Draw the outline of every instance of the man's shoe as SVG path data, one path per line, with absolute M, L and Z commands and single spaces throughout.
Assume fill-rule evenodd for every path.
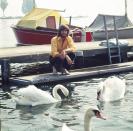
M 62 75 L 70 75 L 69 71 L 68 70 L 63 68 L 62 71 Z
M 53 73 L 54 75 L 58 75 L 59 74 L 54 66 L 53 67 Z

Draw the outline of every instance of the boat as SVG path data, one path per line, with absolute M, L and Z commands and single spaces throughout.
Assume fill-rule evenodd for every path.
M 117 34 L 119 39 L 124 39 L 133 38 L 133 24 L 129 19 L 127 16 L 127 15 L 122 16 L 108 15 L 99 14 L 89 27 L 89 29 L 92 33 L 93 31 L 93 39 L 96 40 L 105 40 L 106 38 L 106 32 L 105 28 L 104 19 L 105 17 L 107 31 L 108 33 L 108 37 L 109 39 L 117 37 L 116 36 L 116 32 Z M 115 33 L 114 21 L 115 19 L 116 31 Z
M 45 44 L 49 44 L 52 37 L 56 35 L 58 30 L 57 29 L 59 26 L 59 24 L 68 24 L 68 22 L 63 18 L 59 12 L 60 11 L 50 9 L 34 8 L 30 11 L 30 12 L 20 19 L 16 25 L 11 26 L 11 27 L 13 30 L 18 43 L 18 45 L 31 45 L 38 44 L 36 45 Z
M 133 24 L 129 18 L 128 19 L 127 8 L 127 0 L 125 0 L 125 14 L 120 16 L 116 15 L 102 14 L 98 14 L 94 21 L 93 21 L 91 25 L 90 23 L 89 29 L 92 33 L 93 35 L 93 39 L 96 40 L 104 40 L 108 38 L 109 39 L 118 37 L 120 39 L 124 39 L 133 38 Z
M 12 26 L 12 28 L 13 30 L 18 43 L 18 45 L 37 45 L 50 44 L 51 42 L 51 38 L 57 35 L 58 29 L 61 23 L 62 24 L 66 24 L 70 27 L 71 33 L 70 35 L 72 36 L 75 42 L 81 42 L 82 38 L 82 28 L 80 27 L 74 26 L 69 24 L 69 23 L 65 18 L 61 16 L 60 12 L 57 10 L 47 9 L 37 8 L 33 8 L 33 10 L 32 10 L 20 20 L 17 24 Z M 90 35 L 87 31 L 87 38 L 88 42 L 90 40 L 91 42 L 91 33 Z
M 12 27 L 13 30 L 18 43 L 18 46 L 23 45 L 36 45 L 49 44 L 51 40 L 51 38 L 55 36 L 56 35 L 58 30 L 54 29 L 41 27 L 37 27 L 36 29 L 27 28 L 23 27 L 13 26 Z
M 126 39 L 133 38 L 133 26 L 131 27 L 129 27 L 117 29 L 118 38 L 121 39 Z M 94 31 L 93 34 L 93 39 L 96 40 L 105 40 L 106 38 L 106 32 L 102 30 L 100 31 L 99 29 L 98 31 Z M 108 30 L 108 37 L 109 39 L 114 38 L 116 38 L 116 34 L 114 30 Z

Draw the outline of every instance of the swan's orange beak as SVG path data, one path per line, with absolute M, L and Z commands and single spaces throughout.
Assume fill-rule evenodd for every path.
M 102 116 L 100 112 L 97 112 L 96 115 L 96 117 L 101 119 L 106 120 L 106 119 L 103 115 Z

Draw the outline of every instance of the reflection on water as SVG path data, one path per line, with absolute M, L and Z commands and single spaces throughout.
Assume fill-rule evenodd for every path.
M 66 83 L 65 86 L 70 87 L 68 88 L 72 87 L 73 90 L 71 90 L 71 96 L 66 100 L 60 103 L 53 104 L 47 105 L 41 105 L 33 107 L 29 106 L 16 106 L 16 104 L 12 101 L 11 100 L 6 93 L 6 92 L 1 89 L 0 92 L 1 104 L 0 109 L 1 107 L 1 117 L 2 123 L 1 127 L 2 131 L 19 131 L 32 131 L 45 131 L 60 131 L 63 122 L 67 123 L 68 126 L 74 130 L 80 131 L 83 130 L 83 126 L 84 122 L 83 123 L 84 116 L 86 109 L 90 106 L 98 106 L 101 110 L 107 119 L 106 121 L 93 118 L 91 125 L 93 129 L 93 131 L 99 130 L 100 131 L 104 130 L 113 131 L 119 130 L 124 131 L 132 131 L 133 129 L 133 103 L 133 72 L 128 73 L 124 74 L 119 74 L 119 77 L 127 79 L 126 80 L 126 84 L 127 86 L 125 98 L 119 101 L 108 103 L 99 103 L 96 99 L 96 95 L 98 83 L 106 78 L 108 76 L 105 76 L 101 78 L 95 78 L 89 79 L 82 81 Z M 41 89 L 45 88 L 45 86 L 40 86 Z

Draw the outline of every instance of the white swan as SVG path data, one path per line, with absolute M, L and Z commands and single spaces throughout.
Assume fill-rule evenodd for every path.
M 126 87 L 125 79 L 123 79 L 123 80 L 115 76 L 111 76 L 113 77 L 109 77 L 104 81 L 100 83 L 98 88 L 97 91 L 97 99 L 100 101 L 108 102 L 120 100 L 120 99 L 124 98 Z
M 97 109 L 93 108 L 89 108 L 86 112 L 84 118 L 84 131 L 91 131 L 90 122 L 92 117 L 94 117 L 94 116 L 98 118 L 103 119 L 105 120 L 106 119 L 102 116 L 100 111 L 96 108 Z M 60 131 L 75 131 L 71 129 L 65 124 L 67 123 L 63 123 L 62 130 Z
M 11 95 L 15 101 L 17 103 L 15 104 L 22 105 L 29 105 L 34 106 L 42 104 L 48 104 L 57 102 L 62 100 L 58 93 L 57 92 L 59 88 L 63 93 L 66 97 L 67 95 L 68 97 L 69 93 L 68 89 L 63 86 L 64 85 L 58 84 L 53 88 L 52 95 L 53 93 L 53 96 L 48 92 L 37 88 L 36 86 L 32 85 L 27 86 L 26 88 L 22 88 L 18 90 L 15 93 L 15 91 L 11 93 Z

